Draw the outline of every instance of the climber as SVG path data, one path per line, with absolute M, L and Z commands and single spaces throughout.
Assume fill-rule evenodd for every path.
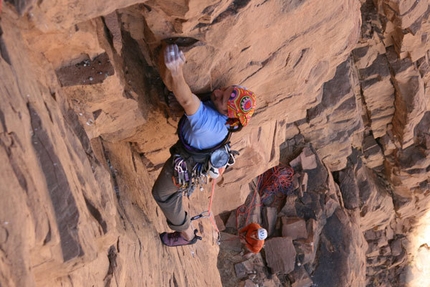
M 246 257 L 250 257 L 248 256 L 254 254 L 258 254 L 264 245 L 264 241 L 267 237 L 267 230 L 263 228 L 258 224 L 253 222 L 246 226 L 242 228 L 238 231 L 239 237 L 242 243 L 245 244 L 246 249 L 251 253 L 249 253 L 245 254 Z
M 256 99 L 254 93 L 241 86 L 231 86 L 213 91 L 209 101 L 202 102 L 191 90 L 184 78 L 182 69 L 185 62 L 185 57 L 176 44 L 166 46 L 164 50 L 164 61 L 171 79 L 173 94 L 185 112 L 178 125 L 178 132 L 179 140 L 170 150 L 171 156 L 164 165 L 152 189 L 153 197 L 166 217 L 168 225 L 174 232 L 164 232 L 160 234 L 161 242 L 170 247 L 193 244 L 202 238 L 197 235 L 197 229 L 193 230 L 189 214 L 184 209 L 182 203 L 182 195 L 190 196 L 194 189 L 200 187 L 207 182 L 208 175 L 214 178 L 220 175 L 225 167 L 234 163 L 234 153 L 230 150 L 229 139 L 231 132 L 239 131 L 247 125 L 255 109 Z

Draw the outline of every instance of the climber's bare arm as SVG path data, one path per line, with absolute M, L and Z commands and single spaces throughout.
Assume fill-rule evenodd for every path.
M 167 68 L 170 72 L 172 79 L 172 91 L 179 103 L 184 109 L 187 115 L 191 115 L 195 113 L 198 109 L 200 104 L 200 100 L 197 96 L 192 93 L 190 88 L 186 82 L 184 78 L 182 69 L 185 62 L 185 57 L 176 44 L 172 45 L 168 45 L 164 51 L 164 56 L 165 64 Z

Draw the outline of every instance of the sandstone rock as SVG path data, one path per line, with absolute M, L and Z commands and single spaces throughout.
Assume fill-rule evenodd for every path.
M 224 231 L 226 227 L 223 220 L 221 219 L 220 215 L 216 215 L 215 217 L 215 221 L 217 226 L 220 231 Z
M 394 207 L 392 200 L 384 186 L 384 182 L 377 177 L 363 165 L 357 153 L 355 153 L 350 158 L 352 164 L 356 166 L 355 175 L 361 203 L 360 207 L 361 217 L 360 224 L 363 231 L 376 227 L 383 230 L 390 222 L 393 217 L 392 211 Z M 374 222 L 378 222 L 377 226 Z M 378 206 L 378 209 L 373 207 Z M 374 221 L 376 217 L 378 220 Z M 348 192 L 346 191 L 342 193 Z
M 282 217 L 282 236 L 291 238 L 293 240 L 300 239 L 304 239 L 308 238 L 308 235 L 306 227 L 306 222 L 304 219 L 298 218 L 294 218 Z
M 420 123 L 416 126 L 417 140 L 417 144 L 422 146 L 427 150 L 428 150 L 430 146 L 430 142 L 429 133 L 427 127 L 429 126 L 430 120 L 430 112 L 427 111 L 424 115 Z M 430 102 L 427 103 L 430 104 Z
M 315 246 L 313 241 L 310 241 L 310 239 L 314 239 L 314 237 L 313 237 L 306 240 L 302 240 L 302 239 L 295 240 L 294 244 L 296 248 L 297 256 L 297 260 L 301 265 L 310 264 L 315 261 L 316 251 Z M 319 237 L 317 237 L 318 239 L 319 241 Z
M 244 261 L 235 265 L 236 276 L 240 279 L 243 279 L 248 277 L 248 275 L 253 273 L 254 271 L 253 264 L 251 260 L 248 260 Z
M 359 207 L 359 194 L 360 190 L 356 181 L 355 171 L 352 163 L 349 161 L 345 169 L 335 173 L 336 181 L 338 182 L 340 190 L 342 194 L 343 203 L 346 208 L 352 210 Z
M 268 232 L 268 236 L 271 236 L 275 232 L 277 219 L 277 208 L 275 207 L 263 207 L 262 210 L 262 227 L 266 228 L 266 229 Z
M 232 228 L 236 229 L 238 228 L 237 223 L 236 213 L 235 212 L 231 212 L 225 225 L 227 229 L 228 228 Z M 240 228 L 245 226 L 246 225 L 240 227 Z
M 421 35 L 421 30 L 427 23 L 428 6 L 426 4 L 410 1 L 390 1 L 385 3 L 385 4 L 378 0 L 377 5 L 379 12 L 387 17 L 390 22 L 388 23 L 398 32 L 393 34 L 394 46 L 401 58 L 410 57 L 414 61 L 423 56 L 423 52 L 426 48 L 425 46 L 427 41 L 422 41 L 425 39 L 425 35 Z
M 221 235 L 221 244 L 223 244 L 223 248 L 227 250 L 233 251 L 240 252 L 242 251 L 243 245 L 240 241 L 239 237 L 237 235 L 233 235 L 225 232 L 221 232 L 220 237 Z
M 106 53 L 104 53 L 97 56 L 93 59 L 86 59 L 81 62 L 74 65 L 68 66 L 64 66 L 60 68 L 56 71 L 57 76 L 62 86 L 85 85 L 89 85 L 102 83 L 107 77 L 114 74 L 114 70 L 112 65 Z
M 43 3 L 43 5 L 32 6 L 30 13 L 31 19 L 36 27 L 45 33 L 57 30 L 67 29 L 78 23 L 104 15 L 106 15 L 117 9 L 129 6 L 140 2 L 135 0 L 127 0 L 119 2 L 105 2 L 104 5 L 97 5 L 100 3 L 94 2 L 91 3 L 83 1 L 75 2 L 63 1 L 65 2 L 49 1 Z
M 364 235 L 368 244 L 368 248 L 366 254 L 367 258 L 368 257 L 386 256 L 386 255 L 382 254 L 383 252 L 387 252 L 387 250 L 383 250 L 388 248 L 388 255 L 392 255 L 392 248 L 389 247 L 389 243 L 384 231 L 382 230 L 377 231 L 371 230 L 367 230 Z M 393 255 L 396 256 L 398 255 Z
M 403 151 L 399 156 L 399 164 L 402 168 L 398 170 L 397 174 L 393 172 L 392 178 L 395 180 L 397 186 L 402 185 L 406 185 L 412 187 L 418 187 L 422 183 L 426 181 L 425 171 L 430 163 L 430 159 L 428 157 L 428 152 L 421 147 L 417 146 L 410 146 L 412 147 L 403 150 Z M 415 160 L 414 164 L 412 162 Z
M 313 282 L 311 278 L 304 267 L 302 266 L 296 266 L 296 267 L 292 273 L 288 276 L 290 277 L 292 282 L 294 282 L 290 285 L 293 287 L 308 287 L 312 286 Z
M 402 240 L 403 242 L 402 238 L 398 238 L 390 242 L 390 246 L 392 253 L 393 256 L 399 256 L 403 251 Z
M 350 145 L 351 147 L 350 136 L 355 132 L 361 131 L 362 123 L 359 117 L 353 116 L 359 113 L 354 92 L 354 86 L 357 81 L 354 74 L 351 70 L 351 63 L 347 61 L 337 68 L 337 72 L 332 80 L 328 81 L 324 86 L 321 104 L 309 110 L 307 115 L 308 123 L 303 123 L 300 128 L 305 137 L 310 139 L 318 153 L 331 170 L 338 170 L 344 168 L 346 162 L 335 157 L 343 157 L 348 156 L 351 152 Z M 332 130 L 337 130 L 336 134 L 331 137 L 321 139 L 320 134 Z M 345 129 L 340 131 L 337 127 L 341 121 Z M 322 128 L 318 130 L 310 129 L 313 125 L 317 125 Z M 326 116 L 327 109 L 330 105 L 330 116 Z
M 368 135 L 364 138 L 363 145 L 363 160 L 367 167 L 374 169 L 375 169 L 382 166 L 384 161 L 383 153 L 382 152 L 381 148 L 376 141 L 373 136 Z
M 281 272 L 286 274 L 294 270 L 296 256 L 296 252 L 291 238 L 281 237 L 267 239 L 265 245 L 266 258 L 268 266 L 275 272 Z
M 392 50 L 388 49 L 387 54 L 390 64 L 393 69 L 395 75 L 393 79 L 397 94 L 395 102 L 396 112 L 394 113 L 393 124 L 393 132 L 398 138 L 403 148 L 406 148 L 413 144 L 413 127 L 415 127 L 423 117 L 426 105 L 426 98 L 424 94 L 424 83 L 412 63 L 409 59 L 399 60 L 397 59 Z
M 390 80 L 390 72 L 386 65 L 386 60 L 384 56 L 380 55 L 375 60 L 372 65 L 367 68 L 360 71 L 362 82 L 363 96 L 366 103 L 366 107 L 369 112 L 369 116 L 371 121 L 371 126 L 375 137 L 382 137 L 387 131 L 387 126 L 391 121 L 395 111 L 393 106 L 394 100 L 394 93 L 395 91 Z M 371 95 L 376 94 L 380 95 L 379 99 L 377 100 Z
M 259 175 L 282 162 L 293 162 L 297 168 L 294 194 L 289 195 L 279 215 L 299 218 L 307 223 L 308 237 L 303 239 L 276 238 L 288 246 L 293 258 L 302 266 L 279 260 L 275 268 L 292 271 L 282 275 L 283 285 L 308 286 L 310 277 L 317 286 L 388 286 L 394 282 L 403 285 L 421 281 L 417 278 L 427 252 L 423 242 L 416 246 L 406 238 L 418 228 L 417 220 L 427 212 L 429 200 L 429 80 L 428 49 L 429 11 L 427 1 L 398 0 L 380 1 L 202 1 L 192 2 L 164 1 L 108 1 L 103 3 L 75 1 L 0 1 L 0 151 L 3 200 L 0 204 L 0 286 L 112 285 L 125 286 L 222 286 L 217 269 L 217 232 L 208 219 L 193 222 L 204 240 L 193 246 L 170 249 L 159 244 L 158 233 L 167 229 L 164 218 L 150 196 L 151 187 L 174 142 L 177 122 L 165 101 L 164 72 L 158 55 L 164 42 L 178 42 L 187 57 L 186 78 L 195 93 L 235 83 L 247 86 L 258 94 L 258 108 L 249 126 L 232 137 L 232 144 L 241 154 L 236 163 L 217 184 L 213 210 L 215 214 L 236 209 L 253 193 L 248 184 Z M 94 61 L 98 55 L 105 55 L 110 61 L 108 78 L 99 77 L 98 71 L 75 69 L 84 60 Z M 208 207 L 207 189 L 184 201 L 190 213 L 197 214 Z M 247 277 L 246 284 L 282 286 L 275 274 L 269 280 L 261 269 Z M 244 211 L 252 221 L 261 222 L 259 197 L 251 210 Z M 409 267 L 411 252 L 408 247 L 420 252 Z M 234 217 L 225 231 L 238 228 Z M 339 187 L 331 176 L 337 170 Z M 67 85 L 62 76 L 72 74 Z M 328 279 L 326 273 L 341 275 Z M 262 253 L 270 260 L 267 248 Z M 262 266 L 253 261 L 253 268 Z
M 55 78 L 52 70 L 47 74 L 36 75 L 34 69 L 29 69 L 32 55 L 24 45 L 23 39 L 15 25 L 11 25 L 10 16 L 2 14 L 2 28 L 7 27 L 8 33 L 2 36 L 2 43 L 17 49 L 10 57 L 12 66 L 1 60 L 2 69 L 1 85 L 8 92 L 2 92 L 2 102 L 9 104 L 2 106 L 2 158 L 6 161 L 12 160 L 10 165 L 4 165 L 2 175 L 9 177 L 2 180 L 11 184 L 2 194 L 7 198 L 2 207 L 2 223 L 10 238 L 2 242 L 2 249 L 7 253 L 11 250 L 21 250 L 13 253 L 18 263 L 10 262 L 12 268 L 5 269 L 8 275 L 6 284 L 12 286 L 35 286 L 36 284 L 49 285 L 58 278 L 72 273 L 86 264 L 97 259 L 99 250 L 106 250 L 117 235 L 115 218 L 116 210 L 109 173 L 99 164 L 92 153 L 85 153 L 89 143 L 88 139 L 84 133 L 78 133 L 67 116 L 67 107 L 62 99 L 63 93 L 54 93 L 54 98 L 47 87 L 50 82 L 50 77 Z M 103 256 L 98 262 L 100 267 L 107 262 Z M 46 278 L 46 272 L 50 272 L 53 277 Z M 20 110 L 18 116 L 14 109 Z M 103 279 L 101 274 L 98 279 Z
M 362 248 L 356 250 L 355 246 L 363 246 L 364 239 L 356 226 L 354 228 L 352 224 L 342 225 L 343 210 L 338 209 L 336 213 L 327 220 L 327 224 L 323 227 L 322 234 L 321 245 L 317 253 L 319 264 L 312 276 L 313 283 L 322 286 L 351 286 L 356 284 L 362 286 L 364 283 L 362 272 L 365 272 L 358 266 L 365 266 L 365 258 L 361 252 L 354 253 Z M 346 263 L 352 255 L 357 261 L 353 268 L 348 268 Z M 326 274 L 335 274 L 338 276 L 326 276 Z M 349 271 L 345 270 L 346 267 Z M 346 277 L 344 274 L 348 274 Z
M 239 285 L 241 287 L 253 287 L 258 286 L 251 280 L 248 279 L 246 280 Z
M 321 227 L 319 227 L 314 219 L 310 219 L 306 222 L 306 226 L 308 237 L 305 239 L 297 239 L 293 242 L 296 248 L 298 261 L 302 265 L 314 262 L 316 254 L 316 250 L 319 243 L 320 237 L 319 239 L 320 231 Z
M 273 276 L 272 278 L 264 280 L 263 282 L 263 286 L 274 287 L 281 286 L 282 283 L 281 282 L 277 276 Z
M 109 30 L 112 40 L 113 43 L 113 47 L 118 55 L 121 55 L 123 46 L 123 39 L 121 34 L 122 32 L 121 31 L 120 20 L 117 13 L 113 12 L 103 17 L 105 18 L 104 19 L 105 24 Z
M 281 209 L 280 214 L 284 215 L 288 217 L 295 217 L 297 216 L 297 212 L 295 206 L 295 201 L 297 200 L 297 196 L 295 195 L 290 195 L 286 197 L 286 202 L 283 208 Z

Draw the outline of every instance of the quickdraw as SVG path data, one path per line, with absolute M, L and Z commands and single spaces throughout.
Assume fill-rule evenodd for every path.
M 202 192 L 204 183 L 205 185 L 208 181 L 206 173 L 205 174 L 204 164 L 200 163 L 196 163 L 193 168 L 191 173 L 189 173 L 186 161 L 179 155 L 174 155 L 173 165 L 174 167 L 173 182 L 178 188 L 178 193 L 182 195 L 183 194 L 189 198 L 197 186 Z
M 199 190 L 202 191 L 204 190 L 203 185 L 207 184 L 208 182 L 208 178 L 206 173 L 206 169 L 203 163 L 196 163 L 193 168 L 192 170 L 191 177 L 192 183 L 190 183 L 196 187 L 199 187 Z
M 173 163 L 174 167 L 174 181 L 175 185 L 179 188 L 186 188 L 188 185 L 189 181 L 189 177 L 187 165 L 185 159 L 184 161 L 180 155 L 174 155 Z

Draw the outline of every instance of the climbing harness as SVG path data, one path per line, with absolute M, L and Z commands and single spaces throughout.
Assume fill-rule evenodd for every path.
M 219 170 L 223 167 L 227 168 L 235 163 L 235 158 L 239 153 L 230 149 L 230 141 L 231 131 L 227 135 L 219 144 L 212 148 L 199 150 L 193 147 L 185 140 L 182 130 L 187 119 L 185 115 L 179 121 L 177 132 L 179 139 L 177 143 L 172 147 L 170 151 L 173 156 L 173 182 L 178 188 L 178 195 L 182 194 L 190 197 L 196 188 L 203 190 L 203 185 L 208 184 L 208 176 L 215 178 L 219 175 Z
M 178 194 L 184 194 L 189 198 L 197 187 L 201 192 L 205 189 L 202 187 L 208 183 L 208 177 L 215 179 L 219 176 L 221 171 L 235 163 L 235 157 L 240 154 L 236 151 L 230 149 L 230 143 L 226 143 L 221 147 L 207 154 L 205 160 L 198 162 L 195 161 L 192 156 L 189 156 L 187 161 L 182 154 L 178 153 L 173 154 L 173 182 L 178 188 Z M 189 167 L 191 163 L 192 168 Z

